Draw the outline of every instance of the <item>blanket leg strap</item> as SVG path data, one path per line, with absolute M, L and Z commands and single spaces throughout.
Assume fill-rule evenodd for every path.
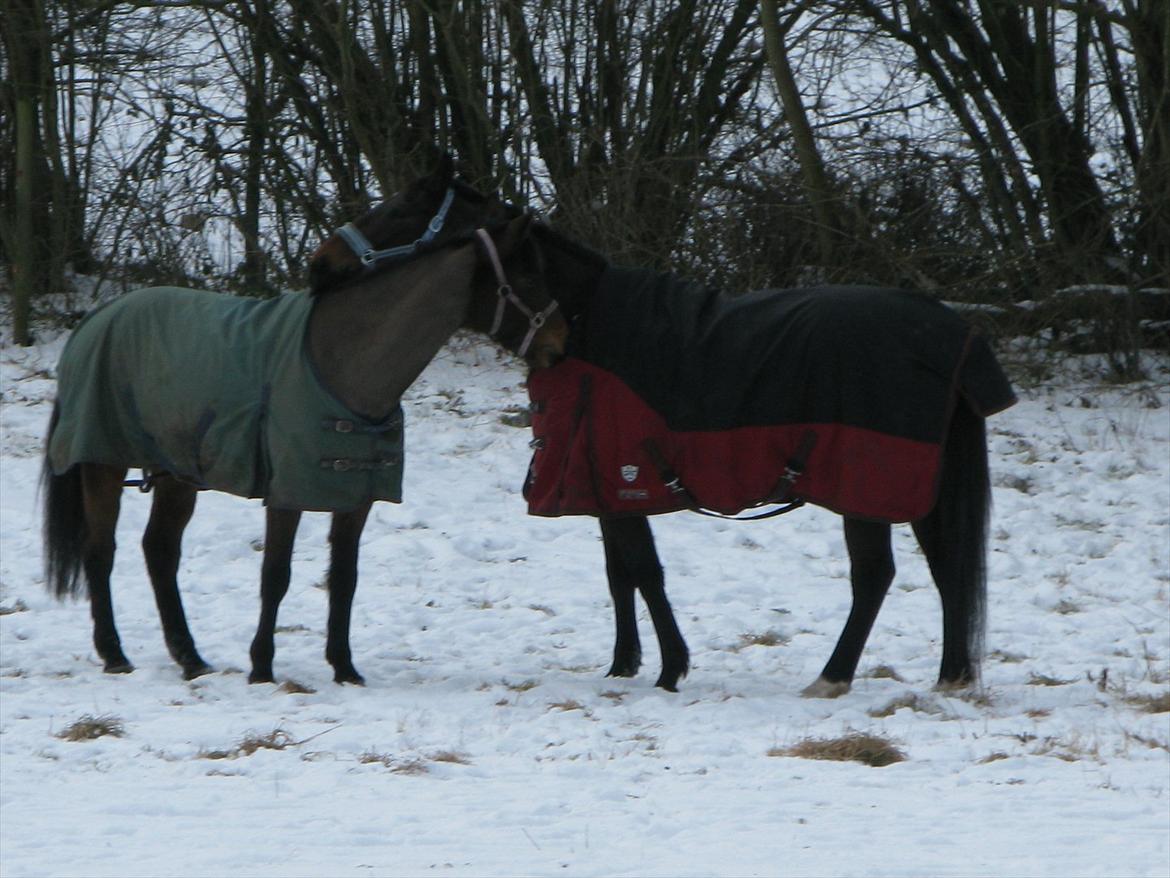
M 155 476 L 150 470 L 142 469 L 142 478 L 134 479 L 128 479 L 123 482 L 123 487 L 137 487 L 141 493 L 149 493 L 154 487 Z
M 646 439 L 641 445 L 654 464 L 667 488 L 690 510 L 706 516 L 735 521 L 754 521 L 775 517 L 795 510 L 805 505 L 805 500 L 792 497 L 792 488 L 799 477 L 804 473 L 808 457 L 816 443 L 817 437 L 814 430 L 806 430 L 796 450 L 786 463 L 785 471 L 767 498 L 758 505 L 773 503 L 784 504 L 776 508 L 750 515 L 727 515 L 703 508 L 682 482 L 680 476 L 670 465 L 653 439 Z

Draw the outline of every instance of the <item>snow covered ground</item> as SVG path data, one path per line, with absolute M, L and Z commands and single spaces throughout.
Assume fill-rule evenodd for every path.
M 593 520 L 527 518 L 519 491 L 527 462 L 529 433 L 500 420 L 509 407 L 525 405 L 522 372 L 488 346 L 457 338 L 408 393 L 406 503 L 377 506 L 365 533 L 353 632 L 355 659 L 368 687 L 338 687 L 323 659 L 327 515 L 304 517 L 277 643 L 277 685 L 247 685 L 248 647 L 256 620 L 264 515 L 258 502 L 205 493 L 187 534 L 180 581 L 197 643 L 218 673 L 185 683 L 165 650 L 138 546 L 150 499 L 129 490 L 124 496 L 114 588 L 118 622 L 135 674 L 105 676 L 92 649 L 87 605 L 55 603 L 43 590 L 36 486 L 60 337 L 30 349 L 4 348 L 0 517 L 0 875 L 17 876 L 763 875 L 936 876 L 1166 876 L 1170 871 L 1170 372 L 1162 362 L 1148 386 L 1111 387 L 1076 369 L 1056 385 L 1024 390 L 1020 405 L 990 421 L 995 504 L 990 555 L 990 621 L 984 690 L 964 698 L 933 692 L 941 637 L 937 596 L 907 527 L 895 529 L 900 573 L 873 633 L 852 693 L 832 702 L 798 697 L 829 655 L 849 607 L 848 568 L 837 517 L 816 508 L 759 524 L 722 523 L 682 513 L 653 520 L 671 594 L 694 664 L 678 695 L 655 690 L 658 650 L 644 618 L 646 666 L 635 680 L 605 679 L 613 632 L 599 541 Z M 907 759 L 885 767 L 786 755 L 795 745 L 859 733 L 896 743 Z M 122 734 L 70 742 L 59 735 L 84 717 L 103 719 Z

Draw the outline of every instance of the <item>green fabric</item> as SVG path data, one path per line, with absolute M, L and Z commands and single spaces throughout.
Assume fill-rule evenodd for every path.
M 384 424 L 374 424 L 351 412 L 320 384 L 306 353 L 306 334 L 313 298 L 295 293 L 264 301 L 172 287 L 157 287 L 132 292 L 88 314 L 69 339 L 58 365 L 59 420 L 49 442 L 49 463 L 57 475 L 78 463 L 89 462 L 169 472 L 203 487 L 246 497 L 262 497 L 273 507 L 344 512 L 372 500 L 401 501 L 404 422 L 400 406 Z

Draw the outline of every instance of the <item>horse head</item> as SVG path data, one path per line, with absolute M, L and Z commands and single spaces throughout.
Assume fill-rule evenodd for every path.
M 371 270 L 406 261 L 426 251 L 467 236 L 479 227 L 493 227 L 517 216 L 521 211 L 491 196 L 486 196 L 455 176 L 454 161 L 446 155 L 436 171 L 417 179 L 400 192 L 333 232 L 312 255 L 309 264 L 311 291 L 318 295 L 326 293 Z
M 570 326 L 565 310 L 554 296 L 550 287 L 545 252 L 540 242 L 541 230 L 548 228 L 527 213 L 491 230 L 482 227 L 476 231 L 476 243 L 482 253 L 472 286 L 472 298 L 467 324 L 472 329 L 487 335 L 502 346 L 526 360 L 530 367 L 539 369 L 553 365 L 565 355 Z

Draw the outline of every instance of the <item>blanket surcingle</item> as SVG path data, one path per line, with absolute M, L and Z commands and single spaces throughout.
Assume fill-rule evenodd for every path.
M 134 291 L 89 313 L 70 337 L 59 363 L 58 419 L 49 441 L 48 460 L 53 473 L 61 474 L 78 463 L 99 463 L 170 473 L 200 486 L 244 497 L 262 497 L 272 507 L 324 511 L 347 511 L 373 500 L 401 501 L 403 468 L 403 420 L 400 406 L 384 423 L 373 423 L 348 410 L 322 386 L 307 355 L 306 336 L 313 299 L 304 293 L 263 300 L 162 286 Z
M 651 271 L 610 268 L 573 335 L 568 358 L 529 377 L 535 450 L 525 487 L 530 515 L 654 514 L 698 507 L 730 515 L 765 503 L 804 500 L 845 515 L 891 522 L 913 521 L 927 514 L 935 503 L 944 440 L 955 404 L 965 404 L 983 418 L 1014 404 L 1015 395 L 986 342 L 949 308 L 919 293 L 852 285 L 763 291 L 733 297 Z

